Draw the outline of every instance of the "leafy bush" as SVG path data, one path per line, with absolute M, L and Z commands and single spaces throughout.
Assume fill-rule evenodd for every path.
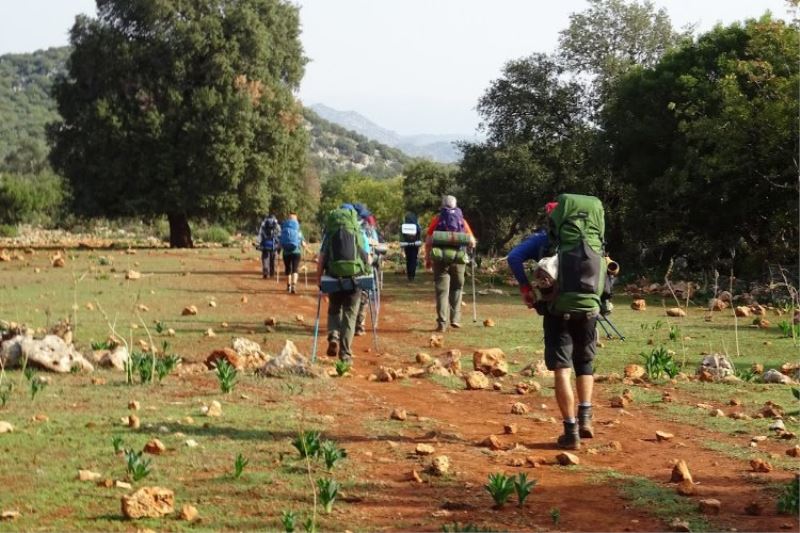
M 5 237 L 12 238 L 18 236 L 18 230 L 17 226 L 13 225 L 5 224 L 0 224 L 0 237 Z
M 489 492 L 493 499 L 497 508 L 503 507 L 507 501 L 509 497 L 515 490 L 514 485 L 513 478 L 503 473 L 494 473 L 489 475 L 489 481 L 484 487 Z
M 53 222 L 61 209 L 65 196 L 64 185 L 61 178 L 51 173 L 45 172 L 38 175 L 0 175 L 0 223 L 7 225 L 24 223 L 31 224 L 49 224 Z
M 796 338 L 800 337 L 800 324 L 794 324 L 786 320 L 783 320 L 777 324 L 781 331 L 782 335 L 787 338 Z
M 526 473 L 520 473 L 513 479 L 514 488 L 518 498 L 518 506 L 522 507 L 525 501 L 537 483 L 536 479 L 528 482 Z
M 114 435 L 111 440 L 115 455 L 123 451 L 123 444 L 124 446 L 123 438 L 119 435 Z
M 351 363 L 347 361 L 337 360 L 335 363 L 335 369 L 338 376 L 341 377 L 345 375 L 349 371 L 351 367 Z
M 671 355 L 663 345 L 655 348 L 648 354 L 643 352 L 640 354 L 644 361 L 644 365 L 646 373 L 649 379 L 654 380 L 661 379 L 664 374 L 672 378 L 676 376 L 679 372 L 678 365 Z
M 195 233 L 199 240 L 210 243 L 227 244 L 231 241 L 231 235 L 228 230 L 221 226 L 217 225 L 212 225 L 210 226 L 198 229 Z

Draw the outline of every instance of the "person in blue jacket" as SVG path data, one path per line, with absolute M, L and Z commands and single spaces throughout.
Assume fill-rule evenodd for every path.
M 536 309 L 539 314 L 543 315 L 543 325 L 545 341 L 545 362 L 548 369 L 554 371 L 556 399 L 564 421 L 564 434 L 558 437 L 558 446 L 567 449 L 580 449 L 580 437 L 593 438 L 592 417 L 593 368 L 592 363 L 595 354 L 596 334 L 594 321 L 582 321 L 582 330 L 570 326 L 570 322 L 550 313 L 545 302 L 537 302 L 533 288 L 525 272 L 524 263 L 529 260 L 539 261 L 547 255 L 552 247 L 546 230 L 540 228 L 512 250 L 507 257 L 508 264 L 518 282 L 523 301 L 527 307 Z M 576 420 L 576 411 L 571 382 L 571 374 L 573 367 L 576 375 L 576 385 L 579 401 Z M 554 201 L 545 205 L 548 218 L 557 205 Z

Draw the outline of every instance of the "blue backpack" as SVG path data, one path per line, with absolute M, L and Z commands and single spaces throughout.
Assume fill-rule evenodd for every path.
M 274 250 L 278 237 L 278 231 L 279 225 L 277 219 L 273 217 L 268 217 L 262 224 L 260 235 L 261 239 L 260 246 L 262 250 Z
M 300 248 L 302 241 L 299 222 L 291 219 L 284 222 L 281 227 L 280 243 L 284 253 L 291 253 Z

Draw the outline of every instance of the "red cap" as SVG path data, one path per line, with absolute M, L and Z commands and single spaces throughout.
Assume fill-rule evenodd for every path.
M 558 206 L 558 202 L 547 202 L 545 206 L 545 210 L 547 215 L 549 216 L 552 212 Z

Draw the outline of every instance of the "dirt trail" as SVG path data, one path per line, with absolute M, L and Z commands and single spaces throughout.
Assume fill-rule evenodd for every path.
M 443 524 L 472 522 L 496 529 L 525 530 L 553 529 L 549 510 L 559 508 L 561 519 L 557 529 L 596 531 L 660 531 L 669 527 L 652 513 L 622 497 L 614 483 L 598 481 L 598 470 L 611 469 L 619 473 L 643 476 L 671 489 L 669 482 L 673 459 L 686 459 L 697 483 L 697 494 L 691 499 L 716 498 L 722 502 L 721 515 L 711 518 L 712 528 L 756 531 L 798 530 L 796 519 L 776 514 L 775 502 L 764 494 L 763 483 L 786 482 L 792 475 L 778 470 L 768 474 L 751 474 L 747 462 L 708 450 L 702 444 L 709 439 L 741 446 L 741 442 L 727 436 L 662 419 L 634 404 L 625 411 L 609 408 L 609 394 L 602 384 L 596 387 L 595 400 L 596 437 L 586 442 L 579 453 L 582 467 L 575 469 L 554 466 L 555 440 L 561 430 L 561 423 L 539 422 L 510 413 L 511 404 L 522 400 L 538 414 L 560 420 L 554 398 L 535 394 L 520 396 L 507 391 L 451 391 L 425 378 L 384 384 L 366 379 L 381 365 L 404 368 L 413 362 L 390 355 L 380 355 L 371 349 L 371 335 L 356 339 L 354 376 L 332 382 L 328 396 L 304 403 L 308 411 L 335 417 L 333 436 L 342 443 L 376 488 L 367 494 L 352 495 L 349 500 L 359 522 L 371 528 L 398 530 L 440 530 Z M 255 309 L 266 316 L 279 310 L 284 314 L 303 313 L 309 330 L 317 306 L 313 288 L 301 289 L 301 295 L 289 296 L 273 281 L 260 280 L 256 261 L 252 262 L 253 276 L 230 278 L 239 291 L 267 295 L 253 302 Z M 402 345 L 425 351 L 430 332 L 414 320 L 415 303 L 400 309 L 394 306 L 391 295 L 384 296 L 380 337 L 383 350 Z M 513 503 L 498 511 L 490 508 L 490 498 L 483 487 L 489 472 L 525 472 L 539 484 L 521 511 Z M 423 473 L 424 483 L 409 480 L 412 468 L 422 472 L 431 459 L 414 456 L 416 443 L 433 443 L 437 453 L 449 456 L 454 475 L 439 479 Z M 493 452 L 476 444 L 493 433 L 510 451 Z M 543 456 L 549 463 L 540 467 L 510 466 L 530 456 Z M 388 422 L 392 408 L 405 408 L 409 414 L 407 422 Z M 763 503 L 763 516 L 747 516 L 743 508 L 752 501 Z M 503 435 L 503 423 L 516 422 L 520 431 L 514 435 Z M 675 434 L 673 441 L 656 442 L 657 429 Z M 446 336 L 446 345 L 460 349 L 457 331 Z M 621 443 L 622 451 L 611 451 L 606 445 L 612 440 Z M 310 349 L 310 340 L 298 342 L 302 350 Z M 324 353 L 323 332 L 319 352 Z

